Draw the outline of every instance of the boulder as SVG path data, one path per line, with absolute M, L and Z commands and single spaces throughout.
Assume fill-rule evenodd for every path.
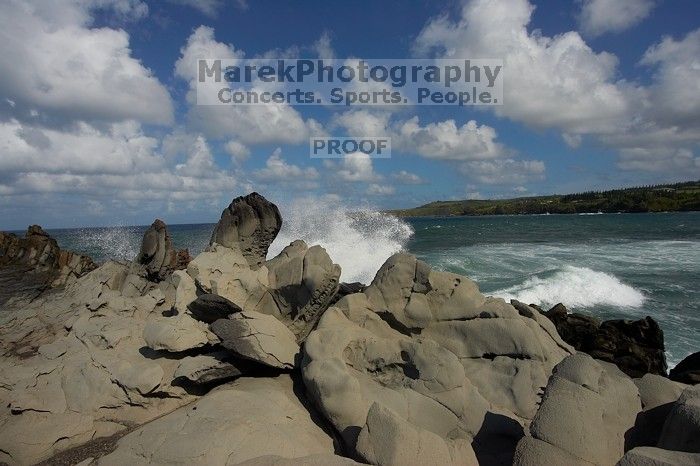
M 666 450 L 660 448 L 650 447 L 637 447 L 627 452 L 617 464 L 617 466 L 697 466 L 700 462 L 700 454 Z
M 122 465 L 171 464 L 194 465 L 235 464 L 267 455 L 274 455 L 286 458 L 297 458 L 312 455 L 332 455 L 334 451 L 333 440 L 318 426 L 313 422 L 311 415 L 294 393 L 294 385 L 290 375 L 282 375 L 276 378 L 241 378 L 213 390 L 192 405 L 186 406 L 141 427 L 119 440 L 115 451 L 99 459 L 98 465 Z
M 208 344 L 218 342 L 215 336 L 210 332 L 205 324 L 194 319 L 189 314 L 178 314 L 177 316 L 169 317 L 163 317 L 150 320 L 146 323 L 143 333 L 143 337 L 148 347 L 154 350 L 163 350 L 171 352 L 180 352 L 201 347 Z
M 296 458 L 286 458 L 275 455 L 267 455 L 244 461 L 239 463 L 234 463 L 238 466 L 358 466 L 362 464 L 341 456 L 328 454 L 320 454 L 316 455 L 312 455 Z
M 295 337 L 287 327 L 273 316 L 250 311 L 242 311 L 231 315 L 229 319 L 220 319 L 213 323 L 210 328 L 220 339 L 223 346 L 241 357 L 267 365 L 271 367 L 282 369 L 291 369 L 295 367 L 295 360 L 299 350 Z
M 134 258 L 134 266 L 137 268 L 141 267 L 149 279 L 155 281 L 161 281 L 170 273 L 178 268 L 178 257 L 173 245 L 165 224 L 162 220 L 156 219 L 144 234 L 139 254 Z
M 235 313 L 243 311 L 240 307 L 224 297 L 213 294 L 202 294 L 188 305 L 188 309 L 194 318 L 205 323 L 212 323 L 220 319 L 224 319 Z
M 252 268 L 257 268 L 265 261 L 269 247 L 277 235 L 282 225 L 282 219 L 278 208 L 258 193 L 253 193 L 234 199 L 228 207 L 223 211 L 220 219 L 214 230 L 210 242 L 211 246 L 215 243 L 230 248 L 239 250 L 248 262 Z
M 626 441 L 641 407 L 638 390 L 632 381 L 614 365 L 596 360 L 583 353 L 577 353 L 566 358 L 556 366 L 546 386 L 540 407 L 530 425 L 531 439 L 524 438 L 517 447 L 514 465 L 548 464 L 555 457 L 565 465 L 573 457 L 572 464 L 615 464 L 624 454 Z
M 642 411 L 638 414 L 633 434 L 629 446 L 656 446 L 665 421 L 673 406 L 687 385 L 672 381 L 662 376 L 651 374 L 647 374 L 641 378 L 633 380 L 639 391 L 642 407 Z
M 658 443 L 658 447 L 669 450 L 674 450 L 695 453 L 700 453 L 700 384 L 686 388 L 678 399 L 674 404 L 664 424 Z
M 695 353 L 691 354 L 685 358 L 672 369 L 669 374 L 669 379 L 686 384 L 700 384 L 700 352 Z
M 642 377 L 646 372 L 665 376 L 667 371 L 663 332 L 656 321 L 650 317 L 639 320 L 611 320 L 602 322 L 593 317 L 579 314 L 570 314 L 561 303 L 544 313 L 555 325 L 560 336 L 578 351 L 582 351 L 597 359 L 616 364 L 621 370 L 631 377 Z
M 298 341 L 303 341 L 334 298 L 338 289 L 341 270 L 340 266 L 333 263 L 325 250 L 319 246 L 308 247 L 302 240 L 295 241 L 285 248 L 274 258 L 266 262 L 266 266 L 269 271 L 269 284 L 272 294 L 279 310 L 278 316 L 290 329 L 297 337 Z
M 523 426 L 536 414 L 540 387 L 545 385 L 553 367 L 573 350 L 559 338 L 551 322 L 532 309 L 525 315 L 502 300 L 483 296 L 473 282 L 459 275 L 432 270 L 428 265 L 407 254 L 397 254 L 388 259 L 369 286 L 361 293 L 347 295 L 322 315 L 317 326 L 309 335 L 304 344 L 302 372 L 307 390 L 323 414 L 341 434 L 348 450 L 355 453 L 359 434 L 367 422 L 367 414 L 375 401 L 411 424 L 411 428 L 432 433 L 445 441 L 463 440 L 472 444 L 479 460 L 494 455 L 507 462 L 523 432 Z
M 375 402 L 370 408 L 367 415 L 367 419 L 358 437 L 357 446 L 358 453 L 370 464 L 382 466 L 400 466 L 408 464 L 433 465 L 455 465 L 478 466 L 478 462 L 469 442 L 464 439 L 458 439 L 454 441 L 446 440 L 431 432 L 415 427 L 410 423 L 400 418 L 397 414 Z

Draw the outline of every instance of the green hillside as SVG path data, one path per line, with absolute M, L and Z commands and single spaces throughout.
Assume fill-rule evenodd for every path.
M 700 180 L 682 183 L 629 188 L 606 191 L 593 191 L 574 194 L 528 197 L 500 200 L 479 200 L 437 201 L 415 208 L 389 211 L 393 214 L 400 216 L 445 216 L 490 215 L 542 214 L 549 213 L 553 214 L 639 212 L 690 211 L 700 210 Z

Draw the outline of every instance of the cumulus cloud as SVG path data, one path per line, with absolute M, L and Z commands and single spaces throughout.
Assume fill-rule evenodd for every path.
M 200 26 L 189 37 L 175 66 L 175 74 L 189 83 L 190 87 L 187 97 L 189 105 L 189 124 L 196 130 L 203 133 L 209 137 L 218 139 L 235 137 L 239 142 L 249 145 L 268 143 L 276 143 L 299 144 L 307 141 L 310 135 L 324 135 L 321 124 L 312 119 L 305 120 L 293 107 L 285 104 L 254 105 L 240 106 L 197 106 L 196 101 L 196 76 L 198 59 L 213 58 L 240 59 L 244 56 L 244 52 L 236 49 L 231 45 L 216 41 L 213 28 Z
M 346 155 L 341 161 L 336 163 L 330 160 L 325 161 L 326 168 L 338 178 L 342 181 L 355 183 L 362 182 L 375 182 L 381 180 L 382 176 L 376 173 L 373 166 L 372 159 L 369 155 L 361 152 L 357 152 Z
M 374 183 L 369 185 L 366 191 L 367 194 L 375 196 L 387 196 L 391 195 L 395 193 L 395 187 L 388 185 L 382 185 Z
M 315 180 L 319 178 L 319 172 L 313 167 L 304 168 L 296 165 L 290 164 L 282 158 L 282 150 L 278 147 L 273 152 L 267 160 L 264 168 L 254 171 L 253 176 L 259 180 L 269 182 L 273 181 L 288 182 Z
M 250 151 L 248 147 L 238 141 L 234 140 L 229 140 L 224 147 L 225 151 L 230 155 L 235 163 L 241 163 L 247 159 L 250 155 Z
M 96 8 L 110 8 L 123 15 L 144 15 L 148 8 L 141 2 L 118 0 L 103 0 L 83 1 L 60 0 L 55 2 L 33 2 L 5 1 L 0 4 L 0 72 L 4 78 L 0 82 L 0 93 L 16 104 L 10 107 L 0 108 L 0 114 L 24 120 L 40 114 L 61 124 L 81 120 L 96 120 L 112 122 L 134 119 L 147 123 L 168 124 L 173 121 L 173 107 L 169 93 L 156 77 L 138 60 L 132 56 L 126 31 L 107 28 L 91 28 L 91 11 Z
M 693 31 L 681 40 L 666 38 L 648 50 L 640 64 L 655 68 L 652 85 L 644 86 L 618 79 L 617 57 L 610 53 L 593 51 L 578 32 L 571 31 L 548 38 L 539 31 L 527 31 L 535 7 L 527 0 L 472 0 L 465 4 L 457 20 L 442 16 L 432 20 L 426 25 L 414 43 L 415 53 L 423 55 L 432 53 L 441 57 L 503 57 L 505 66 L 506 80 L 503 105 L 490 108 L 498 115 L 538 128 L 554 128 L 560 130 L 566 143 L 573 148 L 582 145 L 585 135 L 590 135 L 629 156 L 629 149 L 644 151 L 652 150 L 658 158 L 671 157 L 680 149 L 694 154 L 700 141 L 698 126 L 700 111 L 700 68 L 698 61 L 700 46 L 700 30 Z M 620 167 L 637 170 L 648 164 L 621 163 Z M 659 143 L 674 149 L 670 151 L 654 150 Z M 633 11 L 640 11 L 639 2 L 613 2 L 620 5 L 630 3 L 639 6 Z M 669 159 L 669 171 L 678 164 Z M 602 2 L 585 2 L 584 7 Z M 650 140 L 648 134 L 655 134 L 658 139 Z
M 581 8 L 578 18 L 579 26 L 584 33 L 590 36 L 597 36 L 611 32 L 620 32 L 629 28 L 639 23 L 647 17 L 656 4 L 653 0 L 580 0 Z

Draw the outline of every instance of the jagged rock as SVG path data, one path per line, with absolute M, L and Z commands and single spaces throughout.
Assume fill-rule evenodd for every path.
M 663 332 L 656 321 L 650 317 L 636 321 L 626 320 L 612 320 L 601 322 L 596 318 L 579 314 L 570 314 L 561 303 L 544 313 L 555 325 L 560 336 L 578 351 L 582 351 L 598 359 L 616 364 L 624 372 L 631 377 L 641 377 L 647 373 L 666 375 L 666 363 Z
M 400 466 L 408 464 L 433 465 L 463 465 L 468 466 L 479 465 L 469 442 L 464 439 L 458 439 L 454 441 L 448 441 L 433 433 L 416 427 L 401 418 L 395 413 L 375 402 L 369 409 L 366 422 L 358 436 L 357 447 L 358 453 L 370 464 L 382 466 Z
M 700 462 L 700 454 L 666 450 L 652 447 L 637 447 L 627 452 L 622 459 L 618 462 L 616 466 L 697 466 Z
M 641 409 L 638 391 L 633 382 L 613 364 L 594 360 L 584 353 L 577 353 L 568 357 L 556 366 L 546 386 L 540 407 L 530 426 L 531 438 L 525 437 L 517 446 L 514 465 L 549 464 L 553 458 L 558 458 L 557 464 L 614 464 L 624 455 L 626 434 L 633 427 L 637 414 Z
M 376 402 L 394 411 L 400 418 L 409 420 L 414 428 L 425 430 L 445 439 L 470 441 L 480 460 L 491 455 L 507 461 L 523 431 L 523 425 L 535 415 L 539 399 L 538 390 L 546 383 L 553 367 L 574 350 L 559 338 L 551 322 L 532 309 L 526 316 L 502 300 L 484 297 L 473 282 L 462 276 L 433 270 L 426 264 L 407 254 L 397 254 L 388 259 L 364 292 L 346 296 L 323 314 L 318 324 L 305 341 L 302 365 L 302 372 L 307 390 L 323 414 L 341 434 L 349 451 L 354 452 L 358 434 L 366 422 L 370 406 Z
M 673 406 L 687 385 L 672 381 L 664 377 L 653 374 L 647 374 L 643 377 L 633 380 L 639 391 L 643 410 L 638 414 L 633 434 L 628 443 L 632 446 L 656 446 L 665 421 Z
M 178 262 L 177 253 L 173 247 L 171 239 L 164 222 L 157 218 L 144 234 L 139 254 L 134 260 L 135 266 L 143 266 L 146 276 L 150 279 L 156 281 L 161 281 L 170 273 L 177 268 Z
M 33 297 L 37 295 L 46 288 L 60 286 L 72 283 L 78 278 L 95 269 L 97 265 L 87 256 L 60 249 L 57 242 L 38 225 L 31 225 L 23 238 L 11 233 L 0 232 L 0 296 L 0 305 L 15 295 Z
M 658 447 L 669 450 L 674 450 L 695 453 L 700 453 L 700 384 L 686 388 L 678 399 L 674 404 L 666 420 L 659 439 Z
M 350 294 L 358 293 L 362 292 L 366 289 L 366 285 L 359 282 L 345 283 L 347 282 L 340 282 L 339 286 L 335 296 L 331 299 L 330 305 L 334 304 L 340 300 L 343 297 Z
M 226 298 L 213 294 L 202 294 L 189 304 L 188 308 L 194 318 L 205 323 L 212 323 L 220 319 L 225 319 L 234 313 L 241 312 L 241 308 Z
M 224 360 L 228 356 L 224 351 L 210 354 L 183 358 L 180 362 L 174 374 L 174 378 L 178 378 L 182 377 L 196 384 L 204 384 L 228 379 L 239 376 L 243 374 L 238 367 Z
M 669 379 L 686 384 L 700 384 L 700 352 L 695 353 L 691 354 L 685 358 L 672 369 L 669 374 Z
M 341 270 L 340 265 L 334 264 L 324 249 L 319 246 L 308 247 L 303 241 L 299 240 L 293 242 L 281 251 L 279 255 L 267 262 L 266 266 L 269 271 L 269 285 L 279 310 L 278 318 L 284 321 L 300 341 L 304 340 L 336 294 Z
M 280 313 L 268 289 L 269 287 L 268 270 L 264 265 L 255 270 L 251 269 L 247 261 L 239 250 L 225 247 L 218 245 L 213 245 L 190 262 L 187 269 L 187 273 L 194 281 L 198 290 L 204 293 L 219 295 L 229 300 L 242 309 L 248 311 L 256 311 L 274 315 Z
M 241 378 L 229 384 L 218 387 L 200 399 L 194 405 L 186 406 L 140 428 L 119 440 L 116 450 L 98 461 L 100 466 L 115 465 L 176 464 L 197 465 L 234 464 L 266 455 L 275 455 L 287 458 L 296 458 L 319 454 L 328 455 L 334 452 L 333 440 L 313 422 L 310 414 L 294 393 L 293 382 L 289 375 L 282 375 L 276 378 Z
M 226 247 L 239 250 L 253 268 L 259 267 L 265 260 L 270 245 L 277 235 L 282 225 L 282 219 L 278 208 L 258 193 L 254 192 L 248 195 L 236 198 L 222 213 L 221 218 L 215 228 L 211 237 L 210 244 L 216 243 Z
M 226 348 L 231 350 L 241 357 L 273 367 L 283 369 L 291 369 L 295 367 L 295 359 L 299 349 L 295 337 L 285 325 L 272 316 L 251 311 L 243 311 L 231 315 L 229 319 L 221 319 L 211 324 L 211 329 L 221 340 L 222 345 Z
M 148 321 L 145 326 L 143 333 L 143 337 L 148 347 L 155 350 L 163 350 L 171 352 L 180 352 L 199 347 L 219 341 L 211 333 L 204 323 L 194 319 L 189 314 L 178 314 L 177 316 L 160 318 Z

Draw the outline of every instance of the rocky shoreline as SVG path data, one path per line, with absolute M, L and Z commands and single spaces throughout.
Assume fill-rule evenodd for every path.
M 523 303 L 484 296 L 469 278 L 436 270 L 407 253 L 390 256 L 369 285 L 339 283 L 341 269 L 321 247 L 294 241 L 275 257 L 266 261 L 268 249 L 280 230 L 283 218 L 276 206 L 257 193 L 235 199 L 223 212 L 207 249 L 196 257 L 174 249 L 165 224 L 157 219 L 144 235 L 140 253 L 129 263 L 110 261 L 99 266 L 84 256 L 64 251 L 39 227 L 31 226 L 24 238 L 0 232 L 0 382 L 0 461 L 9 464 L 154 464 L 339 465 L 363 463 L 382 465 L 542 465 L 629 465 L 700 464 L 700 384 L 700 361 L 696 352 L 667 373 L 662 332 L 654 320 L 600 322 L 591 317 L 568 312 L 561 304 L 548 311 Z

